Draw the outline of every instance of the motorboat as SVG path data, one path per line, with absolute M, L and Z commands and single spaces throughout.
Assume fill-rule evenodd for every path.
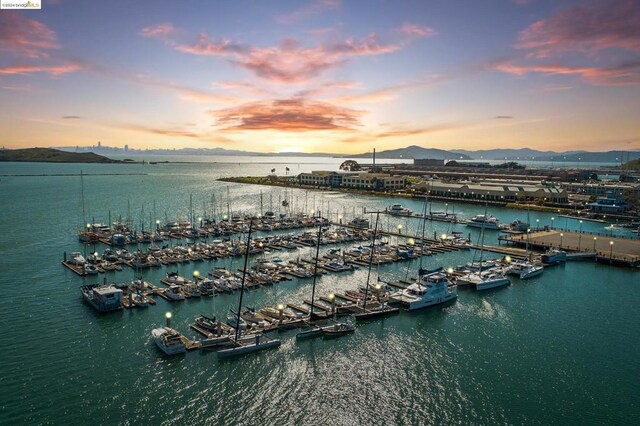
M 405 216 L 411 216 L 413 213 L 413 211 L 409 209 L 404 207 L 400 204 L 395 204 L 388 208 L 387 209 L 387 213 L 392 214 L 390 215 Z
M 349 222 L 349 225 L 359 229 L 368 229 L 370 225 L 368 220 L 364 218 L 354 218 L 353 220 Z
M 81 287 L 81 293 L 84 301 L 86 302 L 95 309 L 100 312 L 109 312 L 122 309 L 122 301 L 123 291 L 112 285 L 102 285 L 95 284 L 91 285 L 85 285 Z
M 186 345 L 182 342 L 180 333 L 173 329 L 168 327 L 162 327 L 151 330 L 151 333 L 158 348 L 168 355 L 176 355 L 186 353 Z
M 181 288 L 179 286 L 175 285 L 170 285 L 166 290 L 165 288 L 164 294 L 168 299 L 172 301 L 176 301 L 185 300 L 185 295 L 181 292 Z
M 542 255 L 541 259 L 543 263 L 552 264 L 561 262 L 565 262 L 567 259 L 567 254 L 565 251 L 557 249 L 550 249 Z
M 416 282 L 410 285 L 405 289 L 390 295 L 390 300 L 407 306 L 409 310 L 416 310 L 446 303 L 458 298 L 457 286 L 452 285 L 446 274 L 440 271 L 425 274 L 420 276 Z
M 489 273 L 491 274 L 479 276 L 479 280 L 475 283 L 475 287 L 477 291 L 486 290 L 500 287 L 510 285 L 510 280 L 503 275 L 495 273 Z
M 482 228 L 489 230 L 497 230 L 501 229 L 498 219 L 489 215 L 483 214 L 481 215 L 475 215 L 468 221 L 466 225 L 471 227 Z
M 70 263 L 78 266 L 82 266 L 86 263 L 86 259 L 84 258 L 80 252 L 71 252 L 70 255 L 69 261 Z
M 534 264 L 530 262 L 526 261 L 517 261 L 512 263 L 509 270 L 509 274 L 517 276 L 521 279 L 526 279 L 534 277 L 540 275 L 544 270 L 543 266 Z
M 233 315 L 229 315 L 227 318 L 227 324 L 231 326 L 231 327 L 235 329 L 246 330 L 247 328 L 247 323 L 242 318 L 238 318 L 238 314 L 235 312 L 231 311 Z

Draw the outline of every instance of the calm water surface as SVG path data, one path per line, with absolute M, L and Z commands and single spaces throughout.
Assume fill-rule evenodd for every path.
M 223 315 L 237 303 L 237 294 L 171 304 L 161 299 L 151 308 L 99 316 L 82 303 L 78 289 L 84 280 L 60 265 L 64 251 L 83 250 L 73 234 L 83 223 L 79 176 L 1 177 L 0 194 L 4 207 L 0 220 L 0 304 L 2 361 L 0 365 L 0 424 L 233 424 L 491 424 L 627 424 L 640 417 L 640 334 L 640 278 L 631 270 L 587 263 L 572 263 L 547 269 L 541 277 L 525 282 L 515 279 L 510 287 L 483 294 L 461 289 L 458 302 L 453 306 L 397 316 L 360 325 L 354 335 L 335 340 L 295 342 L 292 334 L 282 334 L 282 348 L 223 363 L 212 352 L 202 351 L 175 358 L 163 357 L 149 339 L 150 329 L 163 323 L 164 312 L 173 311 L 175 327 L 191 337 L 189 325 L 197 314 Z M 419 212 L 421 202 L 335 193 L 323 194 L 216 182 L 218 176 L 265 175 L 275 166 L 281 174 L 286 164 L 293 173 L 337 166 L 342 159 L 285 159 L 281 165 L 255 158 L 222 164 L 102 165 L 0 164 L 0 174 L 95 173 L 147 173 L 139 176 L 86 176 L 84 180 L 86 217 L 99 221 L 130 216 L 136 223 L 188 217 L 190 194 L 197 215 L 202 215 L 214 196 L 218 215 L 227 212 L 227 186 L 230 211 L 258 211 L 261 190 L 264 209 L 286 198 L 296 207 L 348 215 L 365 207 L 373 209 L 399 202 Z M 293 280 L 246 293 L 246 304 L 256 306 L 308 299 L 311 282 Z M 320 294 L 356 287 L 366 281 L 366 269 L 349 274 L 324 276 L 318 282 Z M 471 260 L 473 252 L 466 251 L 424 258 L 426 267 L 451 266 Z M 416 274 L 417 262 L 383 266 L 377 273 L 386 278 L 403 278 Z M 195 269 L 205 272 L 216 266 L 239 267 L 238 261 L 225 260 L 180 265 L 180 274 L 191 275 Z M 415 233 L 417 222 L 384 217 L 382 226 Z M 481 206 L 434 204 L 433 209 L 453 209 L 465 217 L 482 212 Z M 599 233 L 625 235 L 623 230 L 585 221 L 583 229 Z M 525 217 L 527 212 L 490 208 L 503 222 Z M 530 212 L 530 223 L 551 224 L 551 214 Z M 164 267 L 145 272 L 145 279 L 157 283 L 168 270 Z M 449 224 L 429 223 L 427 234 L 452 232 Z M 553 225 L 576 230 L 580 225 L 572 219 L 555 218 Z M 110 281 L 130 281 L 132 270 L 107 275 Z M 487 243 L 495 243 L 497 234 L 490 234 Z M 276 253 L 284 259 L 298 254 Z M 468 233 L 467 227 L 452 228 Z

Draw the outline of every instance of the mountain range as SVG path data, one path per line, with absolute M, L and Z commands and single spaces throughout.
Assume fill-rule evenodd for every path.
M 376 152 L 376 159 L 406 159 L 427 158 L 443 160 L 473 160 L 484 161 L 493 160 L 526 161 L 585 162 L 624 162 L 640 158 L 640 150 L 624 151 L 607 151 L 603 152 L 573 151 L 559 152 L 551 151 L 541 151 L 529 148 L 511 149 L 474 150 L 461 149 L 445 150 L 433 148 L 426 148 L 415 145 L 407 147 Z M 218 148 L 146 149 L 140 150 L 98 146 L 88 146 L 86 147 L 59 147 L 58 149 L 73 152 L 93 152 L 105 155 L 113 154 L 138 155 L 214 155 L 227 156 L 296 157 L 329 157 L 363 159 L 372 159 L 372 152 L 350 155 L 330 153 L 301 153 L 293 152 L 265 153 L 231 149 Z

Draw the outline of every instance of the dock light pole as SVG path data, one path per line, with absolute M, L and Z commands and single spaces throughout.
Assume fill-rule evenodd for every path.
M 283 315 L 284 305 L 282 304 L 278 304 L 277 306 L 279 319 L 279 323 L 281 323 L 283 319 Z
M 551 217 L 551 229 L 554 229 L 554 221 L 555 217 Z
M 596 252 L 596 245 L 597 237 L 595 237 L 593 238 L 594 242 L 594 252 Z
M 412 238 L 411 237 L 408 241 L 408 245 L 412 245 L 411 246 L 415 244 L 415 240 Z
M 401 234 L 402 232 L 402 224 L 398 224 L 397 229 L 398 227 L 398 233 Z
M 563 233 L 560 233 L 560 248 L 562 248 L 562 245 Z
M 339 222 L 339 224 L 342 225 L 342 222 L 343 216 L 341 215 L 338 216 Z
M 156 231 L 159 232 L 159 228 L 160 220 L 157 220 L 155 221 L 156 225 Z
M 172 313 L 170 312 L 166 312 L 165 314 L 166 322 L 166 326 L 169 328 L 173 327 L 172 326 Z
M 612 264 L 612 253 L 614 242 L 615 241 L 610 241 L 610 264 Z
M 580 252 L 581 250 L 581 243 L 582 229 L 582 225 L 583 221 L 581 220 L 578 222 L 580 223 L 579 228 L 579 244 L 578 248 Z
M 445 203 L 445 216 L 449 215 L 448 214 L 448 203 Z
M 536 219 L 536 231 L 539 231 L 539 224 L 540 220 L 538 219 Z
M 447 235 L 448 234 L 444 233 L 439 237 L 441 237 L 441 241 L 444 242 L 446 240 L 447 236 Z
M 511 258 L 508 254 L 505 258 L 505 262 L 508 264 L 510 264 L 512 259 Z
M 196 283 L 197 283 L 200 275 L 199 270 L 198 272 L 197 270 L 193 272 L 193 276 Z
M 335 299 L 335 294 L 331 293 L 328 296 L 331 302 L 331 311 L 334 316 L 336 314 Z
M 226 213 L 223 217 L 224 222 L 225 221 L 228 220 L 228 216 Z

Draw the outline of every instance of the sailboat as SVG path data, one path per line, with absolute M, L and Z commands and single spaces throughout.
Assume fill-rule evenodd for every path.
M 408 310 L 417 310 L 443 304 L 456 300 L 458 296 L 457 286 L 452 286 L 448 276 L 443 272 L 441 267 L 434 270 L 429 270 L 423 269 L 422 264 L 423 255 L 421 256 L 417 280 L 406 288 L 391 295 L 390 298 L 394 301 L 406 306 Z M 424 237 L 427 217 L 426 210 L 428 202 L 426 196 L 425 199 L 422 228 L 421 244 L 424 244 Z
M 281 341 L 277 339 L 271 339 L 261 333 L 256 333 L 254 337 L 246 336 L 241 339 L 241 325 L 236 320 L 235 335 L 231 342 L 236 346 L 218 351 L 216 355 L 220 358 L 228 358 L 247 354 L 263 350 L 277 347 L 281 345 Z M 244 265 L 242 276 L 239 301 L 237 313 L 242 313 L 242 304 L 245 287 L 248 264 L 248 260 L 251 244 L 251 237 L 253 229 L 253 220 L 249 220 L 249 225 L 248 234 L 245 252 Z M 239 319 L 238 315 L 235 316 Z
M 369 266 L 364 294 L 362 301 L 362 310 L 354 314 L 356 321 L 361 321 L 375 318 L 387 315 L 398 313 L 400 309 L 387 306 L 385 300 L 381 301 L 379 291 L 377 295 L 378 299 L 378 306 L 370 309 L 368 301 L 370 282 L 371 269 L 373 264 L 373 259 L 376 246 L 375 247 L 379 217 L 379 213 L 376 213 L 376 219 L 372 237 L 372 248 L 370 252 Z
M 480 267 L 477 274 L 470 274 L 468 277 L 468 281 L 473 284 L 474 284 L 477 291 L 491 289 L 500 287 L 510 285 L 510 280 L 499 273 L 492 272 L 488 274 L 483 274 L 483 262 L 482 264 L 485 230 L 484 223 L 481 227 L 480 259 L 479 263 Z M 485 202 L 485 212 L 484 216 L 487 216 L 487 206 L 488 202 Z
M 355 331 L 355 326 L 350 322 L 339 322 L 335 320 L 335 311 L 334 313 L 334 317 L 327 325 L 327 321 L 319 320 L 318 315 L 314 313 L 315 299 L 315 291 L 318 268 L 319 249 L 322 235 L 322 227 L 321 224 L 318 228 L 316 247 L 316 252 L 313 277 L 311 301 L 308 322 L 311 327 L 309 330 L 302 331 L 296 334 L 296 339 L 299 340 L 323 335 L 329 337 L 336 337 L 342 335 L 351 333 Z

